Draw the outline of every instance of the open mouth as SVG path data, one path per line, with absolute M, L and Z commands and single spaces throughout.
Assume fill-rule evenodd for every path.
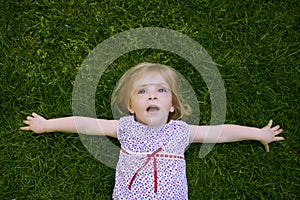
M 159 111 L 159 108 L 156 106 L 150 106 L 145 110 L 148 112 L 154 112 Z

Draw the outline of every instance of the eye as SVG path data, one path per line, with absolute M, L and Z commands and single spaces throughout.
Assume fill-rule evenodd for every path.
M 160 93 L 167 92 L 165 88 L 161 88 L 157 91 Z
M 140 89 L 139 91 L 138 89 L 138 94 L 145 94 L 146 93 L 145 89 Z

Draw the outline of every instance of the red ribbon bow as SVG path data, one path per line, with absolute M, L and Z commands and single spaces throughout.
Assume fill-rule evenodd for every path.
M 131 190 L 131 187 L 137 175 L 149 162 L 152 157 L 153 157 L 154 173 L 154 192 L 157 193 L 157 164 L 155 155 L 163 149 L 161 148 L 158 149 L 151 154 L 149 154 L 147 155 L 147 159 L 145 163 L 137 170 L 131 179 L 130 183 L 129 184 L 129 190 Z

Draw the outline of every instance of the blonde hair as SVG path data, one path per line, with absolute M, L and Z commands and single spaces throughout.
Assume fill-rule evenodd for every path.
M 133 86 L 135 81 L 141 78 L 145 73 L 154 72 L 160 73 L 168 84 L 172 93 L 172 105 L 174 108 L 174 112 L 169 113 L 168 121 L 173 120 L 181 119 L 184 115 L 188 115 L 189 111 L 189 106 L 183 106 L 183 104 L 180 96 L 178 93 L 178 77 L 177 72 L 170 67 L 165 65 L 153 63 L 144 62 L 137 65 L 131 68 L 122 76 L 118 82 L 116 87 L 112 95 L 112 108 L 114 113 L 118 113 L 119 117 L 130 114 L 128 108 L 130 104 L 130 100 L 133 94 L 134 90 Z

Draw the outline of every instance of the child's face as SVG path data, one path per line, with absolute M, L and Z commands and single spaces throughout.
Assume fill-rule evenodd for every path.
M 136 120 L 141 123 L 153 127 L 160 127 L 164 125 L 168 120 L 169 112 L 174 112 L 174 108 L 172 105 L 172 93 L 168 84 L 163 77 L 163 76 L 158 73 L 153 72 L 143 76 L 139 79 L 135 81 L 133 86 L 134 90 L 133 94 L 130 100 L 130 104 L 128 109 L 130 113 L 135 114 Z

